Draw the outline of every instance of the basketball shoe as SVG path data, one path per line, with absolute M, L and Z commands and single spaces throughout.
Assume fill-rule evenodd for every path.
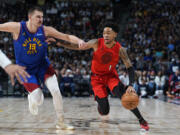
M 56 125 L 57 130 L 58 129 L 65 130 L 73 130 L 76 129 L 72 126 L 64 123 L 64 118 L 62 116 L 58 121 Z
M 149 126 L 147 122 L 144 120 L 139 120 L 140 125 L 142 130 L 148 131 L 149 130 Z

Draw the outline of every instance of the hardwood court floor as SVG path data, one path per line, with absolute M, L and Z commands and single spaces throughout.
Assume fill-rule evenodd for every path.
M 72 124 L 76 129 L 73 131 L 68 131 L 56 130 L 55 126 L 56 122 L 56 117 L 53 106 L 51 98 L 46 98 L 43 105 L 39 109 L 39 115 L 33 116 L 29 113 L 28 108 L 28 103 L 26 98 L 0 98 L 0 135 L 143 135 L 180 135 L 180 106 L 178 105 L 172 104 L 158 100 L 152 99 L 141 99 L 139 107 L 144 117 L 148 120 L 150 127 L 150 132 L 140 132 L 140 128 L 137 120 L 133 114 L 127 110 L 122 107 L 119 100 L 115 98 L 110 98 L 110 103 L 111 109 L 109 117 L 109 121 L 106 123 L 102 123 L 96 110 L 96 104 L 92 98 L 64 98 L 64 103 L 65 119 L 66 123 Z

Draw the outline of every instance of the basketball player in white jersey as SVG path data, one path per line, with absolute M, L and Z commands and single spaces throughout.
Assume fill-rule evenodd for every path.
M 11 60 L 9 60 L 9 59 L 0 49 L 0 65 L 6 72 L 10 77 L 12 85 L 14 85 L 14 77 L 16 77 L 19 82 L 20 83 L 22 84 L 23 83 L 21 79 L 20 78 L 21 75 L 26 82 L 27 79 L 25 78 L 29 77 L 29 74 L 25 71 L 25 67 L 20 66 L 16 64 L 12 64 Z

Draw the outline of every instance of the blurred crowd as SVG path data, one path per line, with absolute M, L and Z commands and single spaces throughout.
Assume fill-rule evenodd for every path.
M 177 1 L 143 0 L 133 0 L 130 6 L 129 16 L 127 22 L 126 28 L 122 35 L 120 42 L 127 50 L 130 58 L 136 71 L 136 82 L 134 86 L 138 94 L 142 97 L 146 98 L 150 97 L 157 98 L 161 94 L 166 95 L 172 98 L 180 98 L 180 72 L 179 74 L 180 66 L 179 56 L 180 32 L 180 5 Z M 55 27 L 62 32 L 75 35 L 87 41 L 101 36 L 99 32 L 101 29 L 100 24 L 104 23 L 106 19 L 113 19 L 113 4 L 111 1 L 103 2 L 66 0 L 62 1 L 58 1 L 42 3 L 42 5 L 44 12 L 44 24 Z M 88 95 L 92 94 L 90 83 L 90 75 L 91 73 L 90 68 L 91 64 L 92 50 L 84 51 L 73 51 L 58 47 L 52 44 L 48 49 L 48 54 L 52 64 L 55 69 L 58 76 L 59 84 L 61 91 L 64 96 L 75 96 Z M 14 5 L 10 5 L 6 3 L 1 3 L 0 8 L 0 23 L 11 21 L 16 21 L 27 20 L 27 10 L 32 6 L 27 3 L 22 4 L 21 2 Z M 10 59 L 14 59 L 13 47 L 12 42 L 13 42 L 11 34 L 0 32 L 0 48 L 7 54 Z M 121 61 L 120 61 L 117 67 L 119 77 L 124 84 L 128 86 L 128 75 Z M 48 89 L 44 89 L 45 94 Z M 4 79 L 1 76 L 0 81 Z
M 179 73 L 180 67 L 179 55 L 180 49 L 180 2 L 176 1 L 164 0 L 137 0 L 132 2 L 132 7 L 130 12 L 130 16 L 127 21 L 128 23 L 124 32 L 122 42 L 123 45 L 128 48 L 129 55 L 137 72 L 138 78 L 137 80 L 138 92 L 144 97 L 155 95 L 155 98 L 158 90 L 162 90 L 164 94 L 173 97 L 178 97 L 179 99 L 180 79 Z

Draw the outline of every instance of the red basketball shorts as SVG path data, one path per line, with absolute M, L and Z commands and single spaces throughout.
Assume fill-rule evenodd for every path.
M 117 86 L 120 81 L 119 76 L 118 78 L 118 74 L 112 74 L 114 73 L 106 75 L 102 75 L 92 74 L 91 77 L 91 83 L 95 98 L 97 95 L 100 98 L 104 98 L 108 96 L 108 93 L 107 88 L 108 86 L 111 91 L 112 91 L 115 86 Z

